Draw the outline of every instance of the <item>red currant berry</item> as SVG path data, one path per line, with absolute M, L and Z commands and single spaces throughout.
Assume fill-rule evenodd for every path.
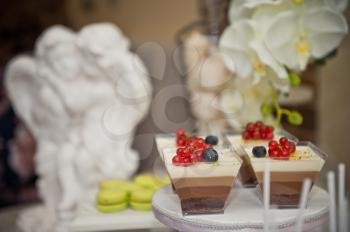
M 281 157 L 289 157 L 290 153 L 288 152 L 290 151 L 284 148 L 283 149 L 282 147 L 281 152 L 282 150 Z
M 184 152 L 184 148 L 181 147 L 177 149 L 176 154 L 180 156 L 183 156 Z
M 255 132 L 254 130 L 253 137 L 255 139 L 260 139 L 260 134 L 258 130 L 256 130 Z
M 289 144 L 290 148 L 289 151 L 290 153 L 294 153 L 296 151 L 296 147 L 295 143 L 290 141 Z
M 268 152 L 270 157 L 278 157 L 278 150 L 272 150 L 270 148 Z
M 246 131 L 242 133 L 242 138 L 245 140 L 249 140 L 251 137 L 249 132 Z
M 176 132 L 176 136 L 179 137 L 185 136 L 185 131 L 182 129 L 178 129 Z
M 191 162 L 190 157 L 187 157 L 183 159 L 183 163 L 186 164 L 192 163 Z
M 198 148 L 204 148 L 202 147 L 206 144 L 205 143 L 204 139 L 200 138 L 198 138 L 195 143 L 195 147 Z
M 259 121 L 256 121 L 254 125 L 255 125 L 256 128 L 260 128 L 264 125 L 263 122 Z
M 175 155 L 172 159 L 172 163 L 175 165 L 179 165 L 181 163 L 181 159 L 180 156 Z
M 250 122 L 252 123 L 248 123 L 246 126 L 246 131 L 254 131 L 255 127 L 254 123 Z
M 192 153 L 189 158 L 190 158 L 190 160 L 192 163 L 197 162 L 197 157 L 195 153 Z
M 278 153 L 278 157 L 283 157 L 283 151 L 280 147 L 277 151 Z
M 275 130 L 274 129 L 272 126 L 266 126 L 265 128 L 265 132 L 267 133 L 271 133 Z
M 187 147 L 186 146 L 183 150 L 183 155 L 181 156 L 185 157 L 189 157 L 191 153 L 191 150 Z
M 267 139 L 267 135 L 264 131 L 260 131 L 260 139 L 264 140 Z
M 290 142 L 288 142 L 282 145 L 283 150 L 284 149 L 288 151 L 290 151 Z
M 288 139 L 286 137 L 282 137 L 279 139 L 279 143 L 283 146 L 288 142 Z
M 185 140 L 181 138 L 179 138 L 179 140 L 178 138 L 176 142 L 178 147 L 182 147 L 186 145 L 186 140 Z
M 270 150 L 273 150 L 277 149 L 278 145 L 277 141 L 273 140 L 271 140 L 268 145 Z
M 267 134 L 266 138 L 269 140 L 273 139 L 274 138 L 274 134 L 271 132 Z

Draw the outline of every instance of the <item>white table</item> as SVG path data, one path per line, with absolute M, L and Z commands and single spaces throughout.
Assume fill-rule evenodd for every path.
M 180 231 L 193 232 L 201 231 L 202 232 L 217 231 L 224 232 L 233 231 L 248 232 L 263 231 L 263 206 L 258 197 L 256 189 L 248 189 L 240 188 L 232 191 L 230 202 L 226 208 L 224 214 L 185 216 L 182 215 L 179 198 L 173 192 L 171 188 L 167 186 L 157 191 L 153 198 L 153 210 L 157 219 L 166 225 L 172 228 Z M 307 208 L 305 212 L 304 231 L 323 231 L 323 228 L 329 228 L 326 225 L 328 218 L 328 193 L 324 190 L 315 185 L 310 193 L 310 197 Z M 295 231 L 294 225 L 296 220 L 297 209 L 273 209 L 269 211 L 273 221 L 274 231 Z

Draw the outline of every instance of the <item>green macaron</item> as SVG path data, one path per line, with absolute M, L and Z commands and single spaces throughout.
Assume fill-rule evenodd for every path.
M 134 183 L 135 183 L 142 187 L 147 188 L 153 189 L 157 189 L 163 185 L 162 181 L 155 176 L 151 174 L 139 174 L 141 175 L 137 175 L 134 179 Z
M 96 207 L 99 211 L 107 213 L 121 211 L 119 210 L 125 209 L 128 205 L 128 195 L 127 191 L 119 189 L 111 189 L 107 190 L 101 190 L 97 193 L 96 200 Z
M 127 208 L 128 207 L 128 203 L 126 202 L 124 203 L 123 203 L 112 205 L 104 205 L 96 204 L 96 208 L 101 212 L 106 213 L 112 213 L 121 211 Z
M 129 203 L 132 208 L 138 210 L 150 210 L 152 207 L 152 203 L 151 205 L 153 195 L 155 191 L 155 190 L 147 188 L 142 188 L 144 189 L 140 189 L 132 191 L 130 195 L 130 199 Z
M 100 190 L 114 189 L 121 188 L 128 184 L 129 182 L 127 180 L 121 179 L 108 179 L 101 182 L 99 188 L 100 186 Z

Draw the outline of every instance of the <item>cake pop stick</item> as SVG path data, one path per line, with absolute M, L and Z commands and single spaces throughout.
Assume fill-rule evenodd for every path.
M 264 185 L 263 190 L 263 194 L 264 200 L 263 198 L 264 204 L 264 231 L 267 232 L 269 231 L 269 215 L 270 195 L 270 162 L 268 159 L 265 161 L 264 174 L 264 179 L 263 183 Z
M 336 209 L 335 185 L 335 176 L 333 171 L 329 171 L 327 175 L 328 186 L 329 198 L 329 231 L 332 232 L 336 232 Z
M 299 204 L 299 209 L 297 217 L 296 226 L 296 232 L 302 232 L 303 225 L 304 221 L 304 212 L 306 208 L 307 201 L 309 192 L 311 187 L 311 180 L 309 179 L 305 179 L 303 183 L 302 193 L 301 196 Z
M 345 217 L 346 215 L 346 211 L 345 196 L 345 165 L 342 163 L 338 165 L 338 215 L 339 223 L 338 223 L 340 232 L 341 231 L 348 231 L 346 230 L 345 229 L 347 221 L 346 223 L 346 219 L 347 220 Z

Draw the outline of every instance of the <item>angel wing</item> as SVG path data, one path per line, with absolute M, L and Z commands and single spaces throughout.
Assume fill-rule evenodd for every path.
M 7 92 L 8 96 L 12 103 L 15 111 L 20 117 L 28 127 L 37 139 L 38 133 L 38 129 L 35 124 L 32 113 L 34 107 L 39 96 L 39 94 L 42 84 L 40 80 L 36 74 L 36 63 L 34 59 L 29 56 L 22 55 L 13 59 L 9 64 L 5 72 L 5 85 Z

